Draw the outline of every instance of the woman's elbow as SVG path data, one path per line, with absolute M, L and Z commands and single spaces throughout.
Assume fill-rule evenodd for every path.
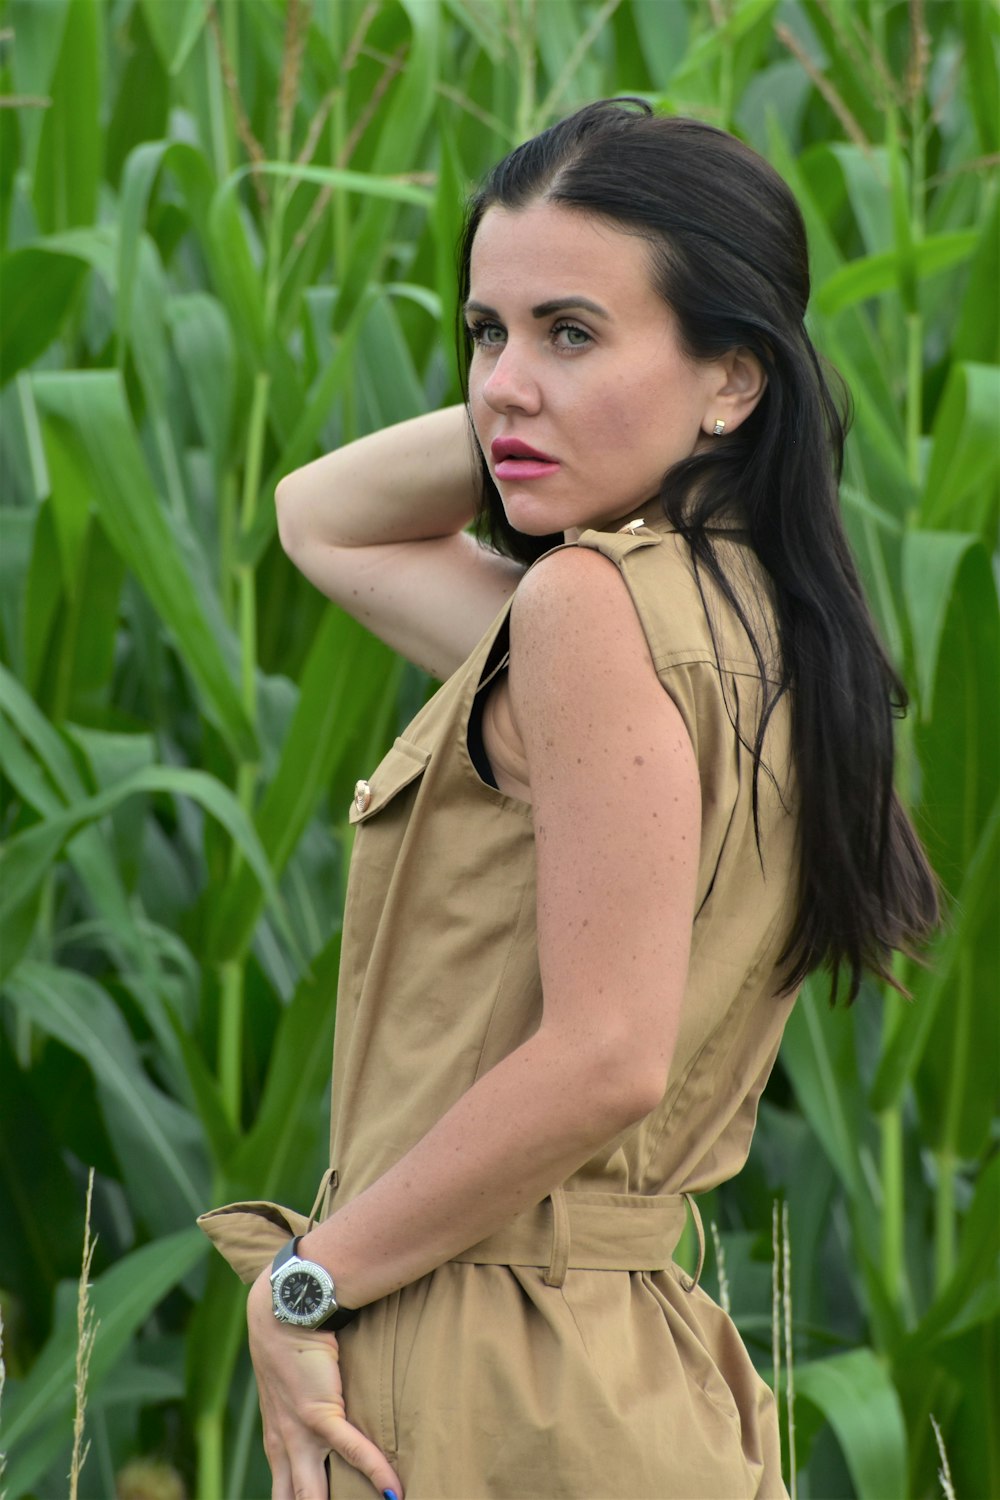
M 580 1073 L 577 1096 L 588 1113 L 594 1129 L 608 1138 L 632 1127 L 651 1113 L 661 1102 L 667 1086 L 668 1061 L 656 1055 L 656 1050 L 647 1046 L 638 1047 L 633 1037 L 619 1041 L 605 1042 L 580 1059 Z
M 296 483 L 296 474 L 292 473 L 279 481 L 275 493 L 275 506 L 278 536 L 283 550 L 290 558 L 294 558 L 302 543 L 301 508 L 299 502 L 299 489 Z
M 625 1129 L 636 1124 L 654 1111 L 661 1102 L 666 1090 L 667 1077 L 665 1068 L 651 1067 L 647 1059 L 640 1062 L 636 1060 L 631 1067 L 623 1068 L 611 1091 L 610 1106 L 618 1112 L 620 1120 L 619 1129 Z

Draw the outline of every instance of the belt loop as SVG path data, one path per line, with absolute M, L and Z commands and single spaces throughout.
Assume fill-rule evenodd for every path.
M 326 1194 L 337 1186 L 338 1178 L 337 1171 L 332 1167 L 327 1169 L 321 1178 L 309 1217 L 308 1230 L 312 1230 Z
M 685 1201 L 691 1213 L 696 1233 L 699 1250 L 697 1265 L 695 1273 L 693 1277 L 683 1272 L 680 1279 L 683 1289 L 688 1292 L 692 1292 L 698 1285 L 705 1261 L 706 1247 L 704 1230 L 699 1208 L 693 1195 L 684 1191 L 681 1195 Z
M 568 1210 L 563 1186 L 555 1187 L 550 1196 L 552 1208 L 552 1238 L 549 1264 L 544 1276 L 545 1285 L 560 1287 L 564 1284 L 568 1263 L 570 1244 L 570 1234 Z

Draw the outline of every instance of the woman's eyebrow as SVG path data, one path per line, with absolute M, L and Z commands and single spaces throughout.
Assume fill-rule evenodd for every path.
M 590 299 L 583 296 L 568 296 L 547 301 L 532 308 L 532 316 L 536 318 L 542 318 L 552 314 L 577 308 L 586 310 L 606 320 L 610 318 L 610 313 L 601 306 Z
M 610 319 L 610 313 L 598 304 L 583 296 L 567 296 L 549 300 L 534 306 L 531 310 L 533 318 L 540 319 L 556 313 L 574 309 L 586 310 L 604 319 Z M 486 315 L 499 318 L 497 310 L 473 299 L 468 299 L 465 304 L 465 312 Z

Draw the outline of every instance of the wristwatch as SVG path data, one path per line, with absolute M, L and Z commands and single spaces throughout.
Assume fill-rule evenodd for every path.
M 298 1256 L 297 1249 L 300 1237 L 293 1237 L 278 1253 L 273 1260 L 270 1276 L 274 1315 L 279 1322 L 313 1330 L 339 1330 L 357 1316 L 358 1309 L 344 1307 L 337 1302 L 334 1280 L 326 1269 L 315 1262 Z

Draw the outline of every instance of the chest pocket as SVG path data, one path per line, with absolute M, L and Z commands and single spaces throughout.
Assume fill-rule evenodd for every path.
M 380 812 L 402 791 L 422 774 L 430 759 L 430 753 L 399 736 L 370 778 L 362 778 L 357 782 L 349 813 L 350 824 L 363 823 Z

